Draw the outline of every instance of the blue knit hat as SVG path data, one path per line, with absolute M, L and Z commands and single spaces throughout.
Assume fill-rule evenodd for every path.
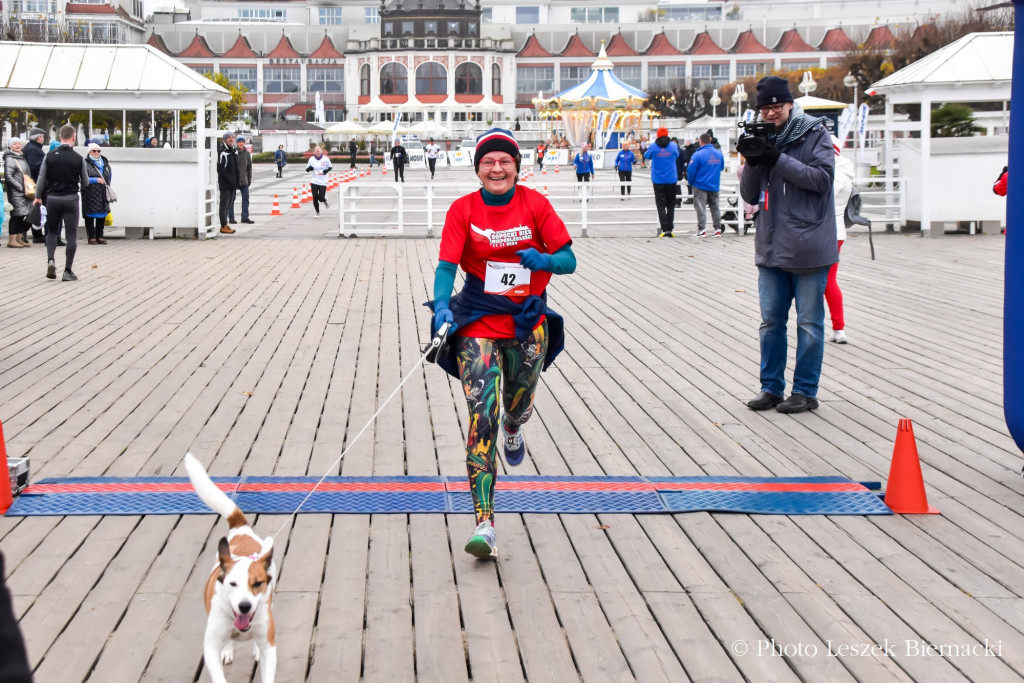
M 474 170 L 479 171 L 480 160 L 488 153 L 496 151 L 506 152 L 515 159 L 518 171 L 521 161 L 519 146 L 510 130 L 498 128 L 493 128 L 480 135 L 477 139 L 477 143 L 474 153 Z

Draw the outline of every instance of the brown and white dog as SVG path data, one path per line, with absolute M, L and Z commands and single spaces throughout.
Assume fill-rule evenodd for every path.
M 260 539 L 251 528 L 244 514 L 210 478 L 204 468 L 192 454 L 185 455 L 186 470 L 196 492 L 206 505 L 227 519 L 229 534 L 219 541 L 218 560 L 205 587 L 204 599 L 208 617 L 204 639 L 204 661 L 214 683 L 226 683 L 223 666 L 233 661 L 233 640 L 254 640 L 254 655 L 260 663 L 262 683 L 274 683 L 277 659 L 274 624 L 271 605 L 277 574 L 273 558 L 273 538 Z

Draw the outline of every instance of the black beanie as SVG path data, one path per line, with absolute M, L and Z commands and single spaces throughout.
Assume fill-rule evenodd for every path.
M 767 76 L 759 81 L 756 87 L 757 93 L 755 108 L 759 108 L 770 105 L 789 102 L 793 102 L 794 98 L 790 92 L 788 80 L 777 76 Z
M 492 128 L 478 137 L 476 147 L 474 151 L 474 168 L 478 173 L 480 161 L 487 153 L 499 151 L 508 153 L 516 162 L 517 172 L 520 167 L 521 159 L 519 147 L 510 130 L 498 128 Z

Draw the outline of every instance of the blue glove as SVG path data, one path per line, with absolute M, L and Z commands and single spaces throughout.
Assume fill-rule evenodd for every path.
M 532 271 L 546 271 L 550 272 L 552 268 L 552 259 L 550 255 L 541 253 L 533 247 L 515 252 L 520 258 L 520 264 Z
M 449 333 L 456 328 L 453 315 L 448 306 L 448 301 L 440 300 L 434 303 L 434 312 L 437 326 L 439 327 L 446 322 L 452 324 Z

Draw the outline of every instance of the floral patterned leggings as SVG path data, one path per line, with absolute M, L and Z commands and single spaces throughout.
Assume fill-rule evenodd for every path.
M 469 418 L 466 460 L 470 487 L 473 498 L 477 524 L 492 518 L 496 472 L 496 455 L 499 438 L 499 417 L 503 403 L 505 426 L 512 431 L 526 423 L 532 413 L 535 392 L 543 366 L 548 344 L 547 322 L 534 329 L 532 337 L 523 343 L 513 339 L 497 339 L 458 337 L 455 341 L 457 358 L 462 385 L 469 409 Z

